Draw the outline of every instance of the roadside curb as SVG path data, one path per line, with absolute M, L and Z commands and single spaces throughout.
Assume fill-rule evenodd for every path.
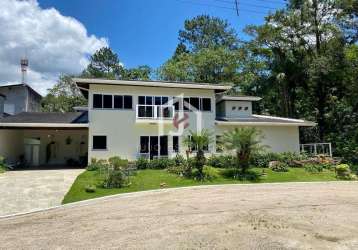
M 180 187 L 167 188 L 150 190 L 133 192 L 117 194 L 100 197 L 71 203 L 60 205 L 42 209 L 37 209 L 22 213 L 18 213 L 0 216 L 0 220 L 4 220 L 38 213 L 50 211 L 58 209 L 64 209 L 74 207 L 79 207 L 91 205 L 103 201 L 120 198 L 125 198 L 140 197 L 144 195 L 160 193 L 176 191 L 176 190 L 195 189 L 202 189 L 223 187 L 236 186 L 238 187 L 243 186 L 274 186 L 291 185 L 324 184 L 349 184 L 353 182 L 358 182 L 358 181 L 327 181 L 323 182 L 288 182 L 266 183 L 255 183 L 233 184 L 223 184 L 203 185 Z

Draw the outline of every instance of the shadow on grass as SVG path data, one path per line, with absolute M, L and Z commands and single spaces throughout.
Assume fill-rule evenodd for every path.
M 221 174 L 224 178 L 240 180 L 241 181 L 260 182 L 262 174 L 256 172 L 251 170 L 249 170 L 245 173 L 244 174 L 239 171 L 236 169 L 226 169 L 222 171 Z

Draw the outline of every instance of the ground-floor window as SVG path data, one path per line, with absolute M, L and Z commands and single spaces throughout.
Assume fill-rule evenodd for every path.
M 173 136 L 173 151 L 177 153 L 179 152 L 179 137 L 177 136 Z
M 149 157 L 151 159 L 156 158 L 162 156 L 168 156 L 168 136 L 140 136 L 140 153 L 141 155 Z
M 107 148 L 107 137 L 105 136 L 93 136 L 92 148 L 95 150 L 106 150 Z

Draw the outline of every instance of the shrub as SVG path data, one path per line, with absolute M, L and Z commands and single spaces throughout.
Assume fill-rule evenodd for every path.
M 251 164 L 257 167 L 260 167 L 265 168 L 269 167 L 269 163 L 273 161 L 278 161 L 283 162 L 290 166 L 294 167 L 296 165 L 292 163 L 295 161 L 299 161 L 307 159 L 307 156 L 303 154 L 299 154 L 291 152 L 276 153 L 272 152 L 267 152 L 269 153 L 260 154 L 256 154 L 253 158 L 251 162 Z
M 350 168 L 348 164 L 340 164 L 335 167 L 336 175 L 336 176 L 338 179 L 349 180 L 356 179 L 356 177 L 353 173 L 352 175 Z
M 271 170 L 277 172 L 287 172 L 289 171 L 288 166 L 288 164 L 284 162 L 276 161 L 275 162 L 271 162 L 273 163 L 270 167 Z
M 182 155 L 178 154 L 177 154 L 174 159 L 176 167 L 177 166 L 181 166 L 186 164 L 186 160 L 185 159 Z
M 121 157 L 116 156 L 114 157 L 112 157 L 108 159 L 108 163 L 113 167 L 113 169 L 117 170 L 127 168 L 128 166 L 128 160 L 124 159 L 119 158 Z
M 86 185 L 85 187 L 85 191 L 88 193 L 92 193 L 96 192 L 96 186 L 92 185 Z
M 136 164 L 136 168 L 139 169 L 147 169 L 149 164 L 149 160 L 145 158 L 142 157 L 138 159 L 135 164 Z
M 130 185 L 129 184 L 129 180 L 122 170 L 109 170 L 108 173 L 103 182 L 103 187 L 106 188 L 119 188 Z
M 233 156 L 227 155 L 223 155 L 217 156 L 213 155 L 207 159 L 207 165 L 217 168 L 231 168 L 235 167 L 235 159 Z
M 230 178 L 237 179 L 243 181 L 258 181 L 260 178 L 260 174 L 250 170 L 245 173 L 244 174 L 240 172 L 235 168 L 229 168 L 231 169 L 226 169 L 221 172 L 221 175 L 225 177 L 226 178 Z
M 97 160 L 96 158 L 92 158 L 91 161 L 91 162 L 87 167 L 86 169 L 89 171 L 96 171 L 107 167 L 107 162 L 104 160 Z
M 204 166 L 203 169 L 203 177 L 205 180 L 209 180 L 210 181 L 218 178 L 219 176 L 219 171 L 216 169 L 212 167 L 208 166 Z
M 175 160 L 173 159 L 163 158 L 160 158 L 156 159 L 150 160 L 148 165 L 147 168 L 154 169 L 164 169 L 168 168 L 172 166 L 175 166 Z
M 304 167 L 307 172 L 314 173 L 322 172 L 324 168 L 323 165 L 317 164 L 306 164 Z
M 0 173 L 3 172 L 5 172 L 7 170 L 7 166 L 5 162 L 5 158 L 1 156 L 0 157 Z

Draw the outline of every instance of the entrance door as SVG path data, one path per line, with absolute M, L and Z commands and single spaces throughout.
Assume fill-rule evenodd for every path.
M 152 159 L 158 157 L 159 151 L 159 147 L 158 136 L 150 136 L 150 159 Z
M 26 163 L 30 166 L 39 166 L 40 164 L 40 140 L 36 139 L 30 139 L 26 138 L 24 141 L 25 151 L 25 159 Z

